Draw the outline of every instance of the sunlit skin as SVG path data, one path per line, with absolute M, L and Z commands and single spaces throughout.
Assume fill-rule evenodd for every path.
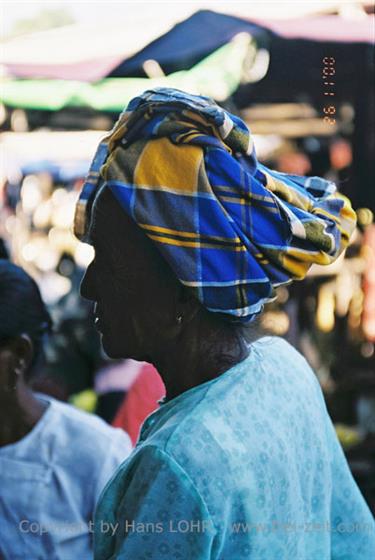
M 172 398 L 193 387 L 216 377 L 246 357 L 250 351 L 238 329 L 215 314 L 208 312 L 198 301 L 177 279 L 155 247 L 138 226 L 128 217 L 108 190 L 103 190 L 95 204 L 91 237 L 95 252 L 95 258 L 86 271 L 81 287 L 81 296 L 96 302 L 96 325 L 102 336 L 103 347 L 109 356 L 115 358 L 130 358 L 147 361 L 155 365 L 162 377 L 167 391 L 167 398 Z

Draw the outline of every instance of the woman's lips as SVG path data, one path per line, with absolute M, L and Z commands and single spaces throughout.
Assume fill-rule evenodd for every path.
M 94 325 L 96 329 L 100 332 L 101 332 L 101 315 L 99 310 L 97 304 L 95 305 L 94 314 Z

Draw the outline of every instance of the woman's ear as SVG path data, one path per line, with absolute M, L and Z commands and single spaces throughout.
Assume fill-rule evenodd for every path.
M 19 381 L 23 379 L 25 373 L 30 367 L 33 357 L 33 344 L 29 336 L 23 333 L 22 335 L 12 338 L 0 348 L 0 380 L 2 390 L 8 393 L 14 391 Z
M 176 321 L 181 324 L 188 323 L 195 317 L 202 307 L 200 303 L 194 296 L 189 289 L 181 284 L 178 296 L 177 306 Z
M 32 362 L 34 355 L 34 348 L 33 343 L 28 334 L 22 334 L 17 337 L 13 339 L 13 343 L 14 353 L 17 359 L 17 366 L 19 374 L 23 375 L 29 368 Z

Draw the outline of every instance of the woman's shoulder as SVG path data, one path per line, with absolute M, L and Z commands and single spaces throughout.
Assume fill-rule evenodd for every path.
M 114 428 L 108 424 L 97 415 L 85 412 L 67 403 L 59 401 L 49 396 L 38 394 L 38 397 L 49 402 L 49 416 L 44 435 L 46 441 L 50 440 L 53 445 L 53 449 L 58 450 L 61 460 L 63 455 L 67 456 L 75 450 L 80 449 L 81 456 L 94 457 L 97 462 L 99 457 L 105 459 L 111 451 L 116 447 L 123 450 L 122 455 L 124 459 L 130 452 L 132 447 L 129 436 L 121 428 Z
M 314 372 L 305 357 L 289 342 L 284 338 L 277 336 L 264 336 L 250 346 L 250 354 L 252 350 L 257 358 L 253 365 L 271 374 L 277 372 L 282 374 L 284 380 L 298 381 L 300 382 L 308 380 L 314 384 L 318 383 L 317 378 Z
M 259 338 L 253 343 L 250 346 L 250 348 L 255 348 L 259 350 L 263 355 L 270 355 L 272 356 L 281 354 L 289 357 L 294 356 L 292 357 L 298 356 L 300 360 L 301 360 L 307 363 L 302 355 L 287 339 L 280 336 L 272 335 L 266 335 Z

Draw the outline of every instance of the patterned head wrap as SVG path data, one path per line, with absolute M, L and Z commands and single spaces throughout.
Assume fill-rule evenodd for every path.
M 76 208 L 75 233 L 81 240 L 90 241 L 90 214 L 94 198 L 101 187 L 110 189 L 124 210 L 156 245 L 180 281 L 192 290 L 204 306 L 212 311 L 227 314 L 238 320 L 247 321 L 262 310 L 264 303 L 274 299 L 274 288 L 304 277 L 313 263 L 331 264 L 346 247 L 355 225 L 355 214 L 348 199 L 337 193 L 335 184 L 317 177 L 302 177 L 273 171 L 260 164 L 257 160 L 250 131 L 242 120 L 222 109 L 209 98 L 191 95 L 174 89 L 161 88 L 148 91 L 132 100 L 109 135 L 99 146 Z

